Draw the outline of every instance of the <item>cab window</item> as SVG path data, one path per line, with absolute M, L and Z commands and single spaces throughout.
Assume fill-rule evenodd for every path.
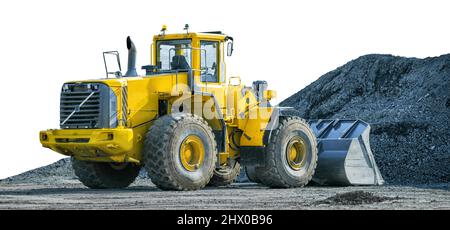
M 191 40 L 173 40 L 157 41 L 157 64 L 158 68 L 162 71 L 177 70 L 182 70 L 187 71 L 187 69 L 191 68 L 191 50 L 192 52 L 191 44 Z
M 201 81 L 204 82 L 217 82 L 219 81 L 218 70 L 218 55 L 219 43 L 214 41 L 201 41 L 200 43 L 201 55 Z

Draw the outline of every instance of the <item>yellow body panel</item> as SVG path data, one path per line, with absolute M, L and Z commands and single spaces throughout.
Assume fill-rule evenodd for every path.
M 161 95 L 171 95 L 173 87 L 177 84 L 187 84 L 187 73 L 179 73 L 177 74 L 165 74 L 149 77 L 129 77 L 117 79 L 88 80 L 84 81 L 76 81 L 76 83 L 90 82 L 103 83 L 109 86 L 113 91 L 117 97 L 118 101 L 122 101 L 122 87 L 127 87 L 128 94 L 127 101 L 128 107 L 127 111 L 126 122 L 119 123 L 119 127 L 110 129 L 66 129 L 41 131 L 41 139 L 42 145 L 62 154 L 92 161 L 107 161 L 122 162 L 127 161 L 136 162 L 140 162 L 144 141 L 145 135 L 153 120 L 157 118 L 158 114 L 158 100 Z M 62 143 L 54 141 L 57 138 L 63 138 L 71 140 L 80 139 L 89 139 L 89 143 L 77 142 Z M 100 138 L 105 133 L 114 133 L 114 140 L 104 140 Z M 122 108 L 123 104 L 119 103 L 117 108 L 119 120 L 123 119 Z M 49 137 L 47 141 L 42 140 L 43 132 Z M 95 155 L 96 152 L 101 154 Z

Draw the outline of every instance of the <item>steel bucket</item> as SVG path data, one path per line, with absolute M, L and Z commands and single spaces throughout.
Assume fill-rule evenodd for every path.
M 309 120 L 308 122 L 316 135 L 318 143 L 318 163 L 315 173 L 312 180 L 318 184 L 325 185 L 383 185 L 384 181 L 374 159 L 370 146 L 369 140 L 370 130 L 370 125 L 362 120 L 332 119 L 322 119 L 318 120 Z

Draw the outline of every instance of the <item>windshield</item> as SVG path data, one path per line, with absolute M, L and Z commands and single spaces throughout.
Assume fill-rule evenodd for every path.
M 157 41 L 157 65 L 159 69 L 163 71 L 166 70 L 186 70 L 192 67 L 191 62 L 191 51 L 192 53 L 191 41 L 189 38 L 184 40 L 175 40 Z

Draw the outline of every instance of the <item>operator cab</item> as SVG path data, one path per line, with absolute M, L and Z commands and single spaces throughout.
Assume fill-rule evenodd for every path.
M 225 72 L 224 49 L 226 43 L 232 43 L 232 38 L 218 31 L 197 33 L 191 33 L 187 31 L 188 25 L 185 26 L 186 33 L 174 34 L 165 34 L 166 26 L 161 30 L 161 34 L 154 36 L 154 42 L 152 45 L 152 65 L 142 67 L 149 76 L 162 73 L 187 72 L 196 76 L 200 76 L 200 81 L 206 83 L 216 83 L 225 82 Z M 227 55 L 231 56 L 232 45 L 227 45 Z

